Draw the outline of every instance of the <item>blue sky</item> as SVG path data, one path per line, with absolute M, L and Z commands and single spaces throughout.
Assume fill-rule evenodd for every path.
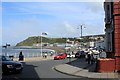
M 46 36 L 51 37 L 79 37 L 80 33 L 80 29 L 76 29 L 81 25 L 85 26 L 85 28 L 83 30 L 83 35 L 87 35 L 102 34 L 104 33 L 104 13 L 103 2 L 3 2 L 2 5 L 2 44 L 9 43 L 14 45 L 19 42 L 31 36 L 40 36 L 41 34 L 41 32 L 46 32 L 49 34 Z

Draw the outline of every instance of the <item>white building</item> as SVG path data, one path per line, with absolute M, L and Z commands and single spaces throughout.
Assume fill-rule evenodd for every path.
M 98 48 L 106 49 L 105 48 L 105 41 L 103 40 L 99 40 L 101 41 L 96 41 L 95 43 L 95 47 Z
M 93 42 L 89 42 L 89 46 L 91 47 L 95 47 L 95 42 L 91 41 Z

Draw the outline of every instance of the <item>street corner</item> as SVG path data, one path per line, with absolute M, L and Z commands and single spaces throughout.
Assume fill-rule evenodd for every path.
M 72 76 L 81 77 L 83 76 L 73 74 L 80 70 L 79 68 L 71 66 L 67 64 L 61 64 L 59 65 L 54 66 L 54 68 L 53 69 L 61 73 Z
M 79 77 L 83 77 L 93 79 L 118 79 L 118 77 L 116 73 L 105 73 L 91 72 L 87 71 L 89 70 L 79 68 L 72 66 L 71 66 L 67 64 L 62 64 L 54 66 L 54 70 L 58 71 L 59 72 L 67 75 Z
M 53 67 L 53 69 L 61 73 L 65 73 L 64 74 L 66 73 L 60 70 L 60 66 L 63 66 L 61 64 L 59 65 L 57 65 Z

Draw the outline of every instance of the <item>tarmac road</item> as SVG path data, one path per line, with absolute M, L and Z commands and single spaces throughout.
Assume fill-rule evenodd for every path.
M 70 60 L 66 59 L 63 59 L 65 60 L 52 60 L 40 61 L 26 62 L 22 64 L 24 64 L 24 68 L 22 73 L 18 74 L 15 74 L 3 75 L 2 80 L 28 80 L 26 79 L 31 80 L 45 80 L 43 79 L 48 80 L 68 80 L 66 79 L 71 80 L 77 80 L 75 79 L 80 80 L 91 80 L 86 78 L 80 77 L 71 76 L 64 74 L 63 74 L 54 70 L 53 67 L 56 65 L 62 64 L 67 62 Z

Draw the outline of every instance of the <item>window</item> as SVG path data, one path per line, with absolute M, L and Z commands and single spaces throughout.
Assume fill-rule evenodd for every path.
M 107 5 L 107 9 L 109 12 L 109 5 Z
M 107 22 L 110 22 L 110 6 L 109 5 L 105 6 L 107 7 L 106 10 L 107 8 L 106 12 L 107 14 L 106 18 Z

